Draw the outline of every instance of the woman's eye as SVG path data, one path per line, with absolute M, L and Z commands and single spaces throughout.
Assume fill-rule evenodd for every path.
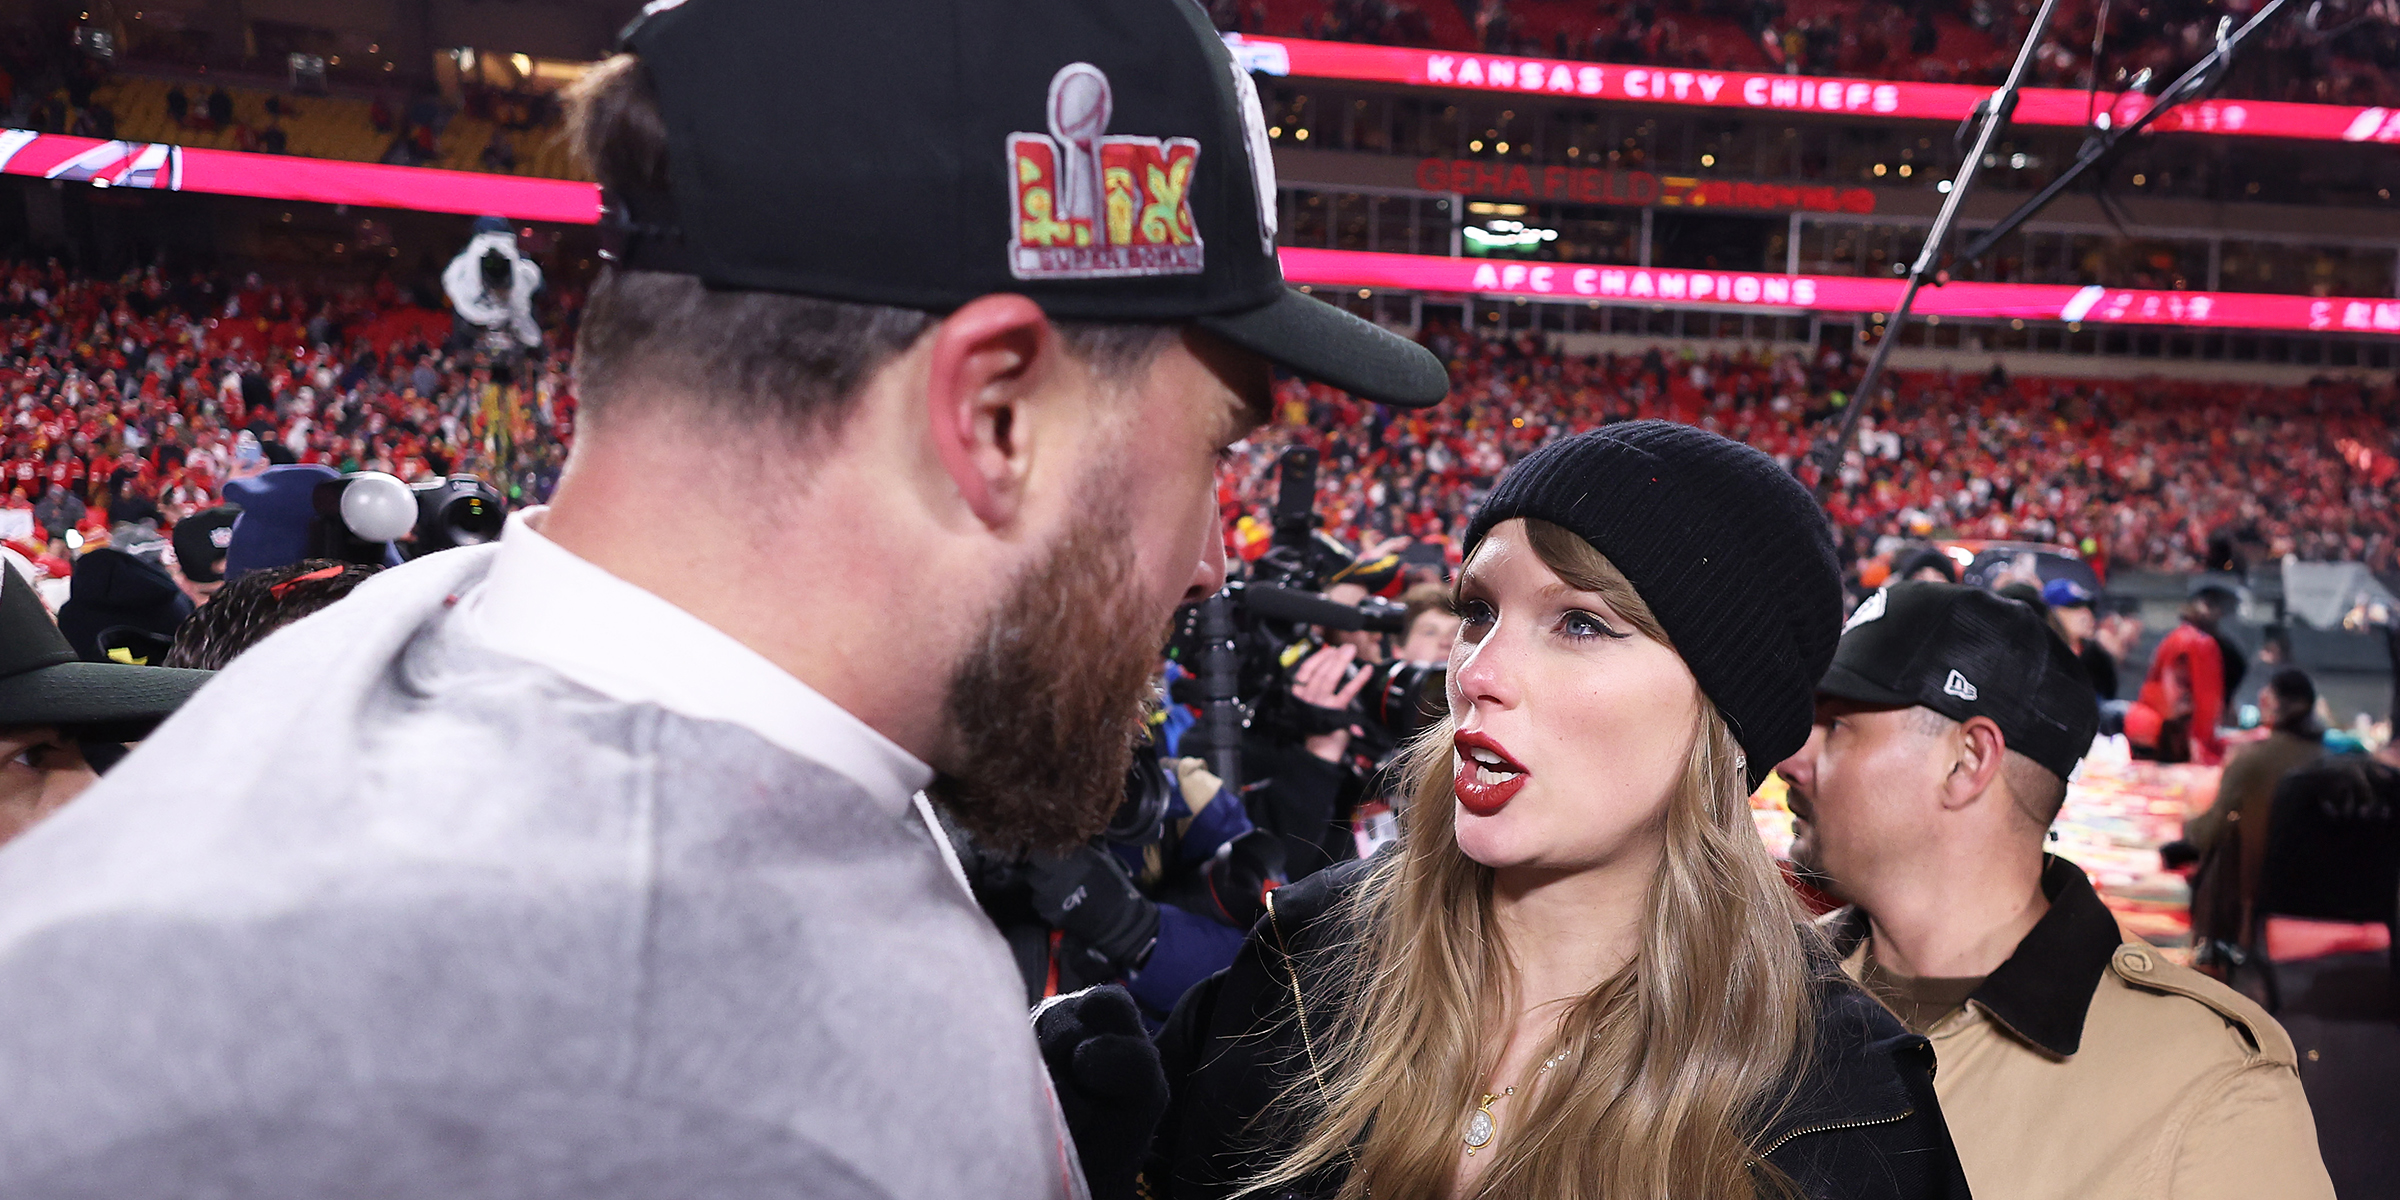
M 1561 629 L 1571 637 L 1579 640 L 1598 637 L 1621 638 L 1624 634 L 1610 626 L 1594 614 L 1579 610 L 1571 610 L 1562 616 Z
M 1493 613 L 1489 605 L 1480 600 L 1467 600 L 1457 605 L 1457 612 L 1463 627 L 1480 627 L 1490 624 L 1494 618 Z

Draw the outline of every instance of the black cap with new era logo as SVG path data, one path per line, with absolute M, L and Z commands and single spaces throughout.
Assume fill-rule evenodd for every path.
M 1386 403 L 1423 407 L 1446 393 L 1446 371 L 1423 347 L 1285 286 L 1276 257 L 1274 169 L 1255 88 L 1192 0 L 653 0 L 622 38 L 650 74 L 668 131 L 669 195 L 604 197 L 603 232 L 623 266 L 697 274 L 713 284 L 944 312 L 990 292 L 1025 293 L 1057 319 L 1190 322 L 1298 374 Z
M 2075 655 L 2032 607 L 1974 587 L 1934 582 L 1907 582 L 1880 589 L 1857 608 L 1846 625 L 1831 665 L 1817 690 L 1820 696 L 1885 707 L 1921 706 L 1961 722 L 1981 715 L 1997 724 L 2007 745 L 2064 779 L 2090 747 L 2100 725 L 2096 696 Z

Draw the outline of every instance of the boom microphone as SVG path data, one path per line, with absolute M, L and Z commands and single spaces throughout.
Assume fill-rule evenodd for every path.
M 1359 608 L 1330 600 L 1306 591 L 1272 585 L 1254 584 L 1243 588 L 1242 603 L 1250 612 L 1265 618 L 1347 631 L 1364 630 L 1366 615 Z

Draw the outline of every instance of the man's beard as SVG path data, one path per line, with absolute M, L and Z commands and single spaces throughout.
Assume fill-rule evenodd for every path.
M 1164 643 L 1164 624 L 1148 614 L 1135 586 L 1135 555 L 1123 527 L 1094 517 L 1077 521 L 1043 560 L 1023 574 L 953 672 L 945 701 L 954 759 L 927 790 L 973 838 L 994 851 L 1063 850 L 1097 834 L 1122 802 L 1134 742 L 1142 729 Z M 1106 511 L 1102 500 L 1085 511 Z

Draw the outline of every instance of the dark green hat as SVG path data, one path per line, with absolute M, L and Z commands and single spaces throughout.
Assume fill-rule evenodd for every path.
M 114 741 L 138 740 L 212 678 L 215 672 L 83 661 L 56 626 L 30 584 L 15 570 L 0 566 L 0 726 L 61 726 L 92 739 Z

